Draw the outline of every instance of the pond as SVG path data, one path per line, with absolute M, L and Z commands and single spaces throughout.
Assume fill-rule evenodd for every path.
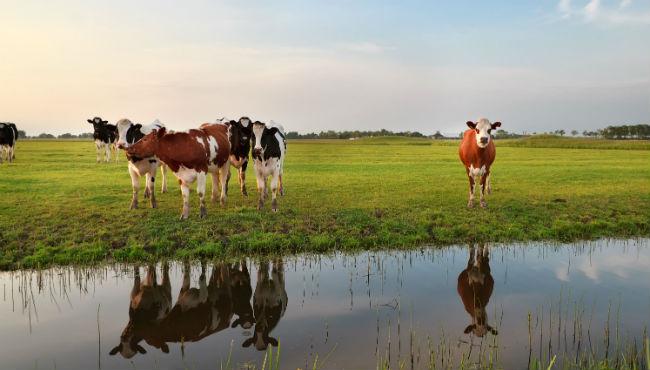
M 605 240 L 575 244 L 478 245 L 404 251 L 375 251 L 356 254 L 310 255 L 279 258 L 266 261 L 254 259 L 237 262 L 172 262 L 146 266 L 115 264 L 96 267 L 61 267 L 40 271 L 0 272 L 0 356 L 3 369 L 191 369 L 260 368 L 271 348 L 282 369 L 310 368 L 333 369 L 372 369 L 387 363 L 393 368 L 447 368 L 487 366 L 491 363 L 507 369 L 526 368 L 533 361 L 565 361 L 583 358 L 615 358 L 641 350 L 650 318 L 650 240 L 645 239 L 624 241 Z

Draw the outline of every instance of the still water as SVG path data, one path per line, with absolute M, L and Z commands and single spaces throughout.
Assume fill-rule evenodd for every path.
M 219 369 L 229 363 L 231 368 L 260 368 L 269 349 L 280 345 L 280 369 L 312 368 L 315 361 L 321 369 L 375 369 L 381 361 L 397 368 L 457 367 L 461 362 L 471 369 L 492 362 L 505 369 L 525 369 L 531 360 L 581 355 L 612 356 L 635 344 L 641 346 L 650 317 L 650 240 L 588 242 L 575 245 L 475 245 L 413 251 L 393 251 L 290 257 L 265 261 L 254 259 L 233 263 L 161 263 L 154 266 L 112 265 L 90 268 L 57 268 L 41 271 L 0 272 L 0 369 Z

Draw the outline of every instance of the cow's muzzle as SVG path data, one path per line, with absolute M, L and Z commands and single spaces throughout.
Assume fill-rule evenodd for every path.
M 126 150 L 127 148 L 126 144 L 122 143 L 118 143 L 117 146 L 118 149 Z
M 481 144 L 485 145 L 488 144 L 489 138 L 487 137 L 481 137 L 480 140 Z
M 256 157 L 258 157 L 262 155 L 262 148 L 254 148 L 253 151 L 253 155 Z

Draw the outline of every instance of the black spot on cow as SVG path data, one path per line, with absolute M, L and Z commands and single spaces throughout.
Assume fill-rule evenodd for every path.
M 128 144 L 133 144 L 137 142 L 145 136 L 142 132 L 141 130 L 142 126 L 141 124 L 135 124 L 131 126 L 130 126 L 127 132 L 126 136 L 126 140 Z
M 89 119 L 86 121 L 94 126 L 93 138 L 94 140 L 104 142 L 102 143 L 110 144 L 115 142 L 118 136 L 117 126 L 109 124 L 108 125 L 108 121 L 103 120 L 99 117 L 94 117 L 93 119 Z

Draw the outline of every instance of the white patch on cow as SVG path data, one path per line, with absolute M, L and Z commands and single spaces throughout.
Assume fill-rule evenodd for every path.
M 262 149 L 261 142 L 261 140 L 265 127 L 264 125 L 255 124 L 254 126 L 253 124 L 253 132 L 255 136 L 255 140 L 254 149 Z
M 474 177 L 481 176 L 482 176 L 485 174 L 486 170 L 486 166 L 484 165 L 479 168 L 474 168 L 473 165 L 470 165 L 469 170 L 469 174 Z
M 197 175 L 198 172 L 196 170 L 185 167 L 181 165 L 178 171 L 174 173 L 176 177 L 184 182 L 189 184 L 193 183 L 196 179 Z
M 213 136 L 208 136 L 209 156 L 209 162 L 212 163 L 216 159 L 218 152 L 218 144 L 216 140 Z
M 196 137 L 195 140 L 205 149 L 206 149 L 205 146 L 204 142 L 202 137 Z
M 127 133 L 129 129 L 134 124 L 128 119 L 124 118 L 119 120 L 116 124 L 118 132 L 118 139 L 116 145 L 123 148 L 128 148 L 130 144 L 127 141 Z
M 481 148 L 485 148 L 490 143 L 491 137 L 489 130 L 493 129 L 489 120 L 485 118 L 482 118 L 477 121 L 475 129 L 478 130 L 476 135 L 476 139 L 477 145 Z M 487 139 L 483 142 L 482 139 Z

